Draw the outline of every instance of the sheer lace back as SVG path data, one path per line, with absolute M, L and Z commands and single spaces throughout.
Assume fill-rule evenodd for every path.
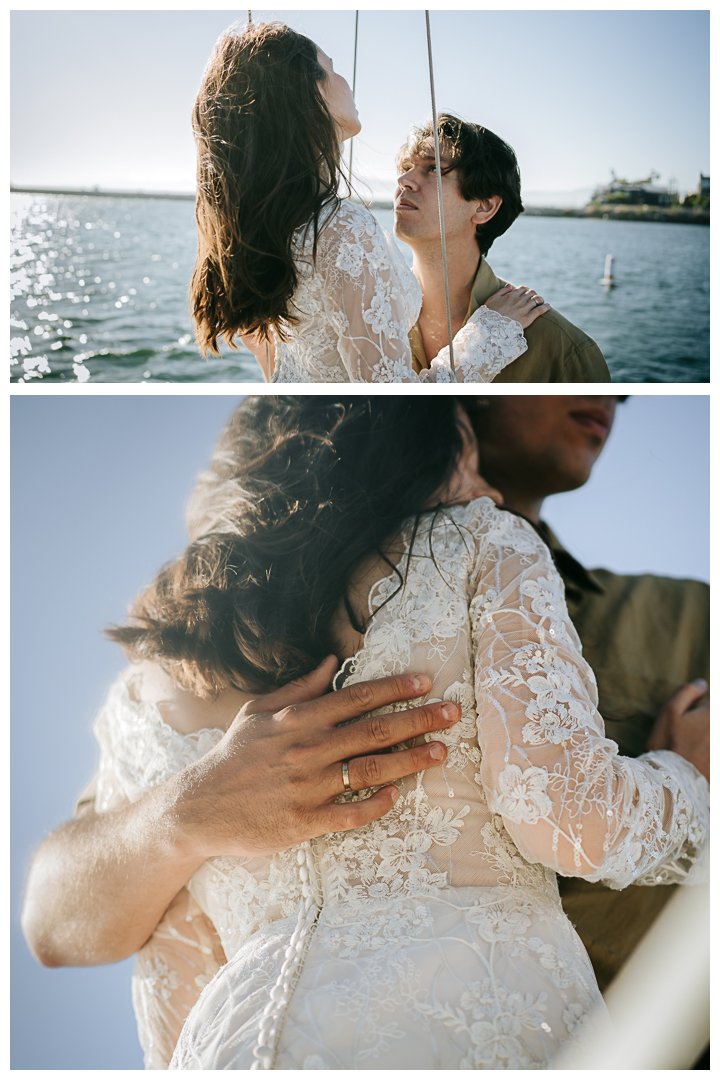
M 420 522 L 411 559 L 405 553 L 398 564 L 405 584 L 398 591 L 396 574 L 380 578 L 370 589 L 368 611 L 373 614 L 361 649 L 342 668 L 345 683 L 411 670 L 426 671 L 434 678 L 432 700 L 452 699 L 462 707 L 462 721 L 438 734 L 450 751 L 445 765 L 399 782 L 401 798 L 384 818 L 349 834 L 331 834 L 316 841 L 326 903 L 414 890 L 525 883 L 545 889 L 552 880 L 545 869 L 607 882 L 618 889 L 645 875 L 670 882 L 697 876 L 696 860 L 707 835 L 706 782 L 688 763 L 667 751 L 633 760 L 619 757 L 616 744 L 604 738 L 592 673 L 582 658 L 579 641 L 567 614 L 562 584 L 544 544 L 527 523 L 482 499 Z M 202 755 L 223 736 L 217 728 L 182 736 L 163 722 L 156 708 L 132 701 L 124 679 L 114 686 L 95 729 L 103 750 L 97 808 L 110 806 L 112 791 L 131 799 Z M 228 956 L 258 928 L 295 911 L 302 892 L 294 850 L 271 858 L 211 859 L 192 877 L 190 891 L 215 923 Z
M 101 750 L 95 805 L 96 812 L 104 812 L 126 801 L 134 801 L 143 793 L 173 775 L 186 765 L 205 755 L 222 737 L 223 731 L 218 728 L 205 728 L 188 735 L 181 734 L 164 721 L 157 702 L 138 700 L 133 691 L 133 669 L 128 669 L 113 684 L 93 729 Z
M 439 735 L 450 751 L 445 765 L 400 783 L 402 797 L 387 816 L 346 838 L 337 837 L 325 848 L 334 881 L 340 881 L 336 861 L 345 867 L 342 895 L 376 895 L 401 887 L 480 886 L 515 884 L 544 888 L 552 882 L 545 869 L 605 882 L 618 889 L 658 867 L 654 880 L 682 880 L 695 873 L 696 857 L 704 845 L 706 820 L 695 818 L 692 802 L 704 803 L 702 777 L 675 755 L 653 754 L 636 761 L 619 757 L 616 744 L 604 738 L 594 677 L 581 655 L 580 642 L 567 614 L 563 587 L 546 547 L 528 524 L 483 499 L 422 524 L 410 560 L 406 554 L 399 565 L 405 584 L 399 591 L 395 574 L 374 584 L 368 602 L 372 618 L 362 649 L 346 664 L 346 682 L 410 670 L 425 671 L 434 677 L 432 700 L 452 699 L 462 706 L 462 721 Z
M 186 889 L 182 889 L 168 908 L 149 941 L 138 953 L 132 985 L 132 1000 L 138 1024 L 138 1036 L 144 1051 L 145 1067 L 149 1069 L 167 1069 L 184 1023 L 202 991 L 225 963 L 226 958 L 216 930 Z
M 386 896 L 419 889 L 434 894 L 444 887 L 489 887 L 501 884 L 531 884 L 543 890 L 550 882 L 542 867 L 531 867 L 521 859 L 490 808 L 480 780 L 481 753 L 479 747 L 475 696 L 472 627 L 469 616 L 469 585 L 477 553 L 477 541 L 462 520 L 464 508 L 423 521 L 415 537 L 411 557 L 408 552 L 410 529 L 397 564 L 403 583 L 399 588 L 397 574 L 386 572 L 370 587 L 366 609 L 370 619 L 362 647 L 343 665 L 335 685 L 411 671 L 427 672 L 433 679 L 433 690 L 427 701 L 452 700 L 462 708 L 461 721 L 431 737 L 445 743 L 449 751 L 444 765 L 396 782 L 402 795 L 395 807 L 380 820 L 350 834 L 327 837 L 321 843 L 326 902 Z M 404 709 L 403 702 L 382 712 Z

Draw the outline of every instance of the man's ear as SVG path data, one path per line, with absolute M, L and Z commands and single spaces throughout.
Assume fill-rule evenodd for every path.
M 481 225 L 487 223 L 498 211 L 502 204 L 502 197 L 496 195 L 492 195 L 485 199 L 477 200 L 475 204 L 476 209 L 472 216 L 471 220 L 474 225 Z

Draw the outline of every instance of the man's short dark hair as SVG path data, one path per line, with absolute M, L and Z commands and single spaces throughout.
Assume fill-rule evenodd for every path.
M 443 156 L 449 155 L 453 163 L 447 171 L 458 170 L 461 194 L 466 200 L 485 199 L 498 194 L 502 199 L 502 205 L 494 216 L 485 224 L 476 226 L 476 237 L 481 253 L 486 255 L 495 239 L 506 231 L 523 211 L 520 174 L 516 156 L 512 148 L 495 134 L 482 126 L 458 118 L 448 113 L 438 115 L 438 130 Z M 406 144 L 397 155 L 400 166 L 407 157 L 428 153 L 428 142 L 432 146 L 434 142 L 432 122 L 413 128 Z

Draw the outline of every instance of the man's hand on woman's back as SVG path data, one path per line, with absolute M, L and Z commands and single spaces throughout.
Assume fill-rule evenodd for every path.
M 31 866 L 23 911 L 23 929 L 33 953 L 46 966 L 89 965 L 118 961 L 137 951 L 149 938 L 170 902 L 204 860 L 214 855 L 263 855 L 278 851 L 324 833 L 356 828 L 388 813 L 398 796 L 391 781 L 443 762 L 447 753 L 443 742 L 429 742 L 391 754 L 383 753 L 390 747 L 447 727 L 461 718 L 456 703 L 440 702 L 358 720 L 366 713 L 388 705 L 427 696 L 433 683 L 426 675 L 393 676 L 327 693 L 338 662 L 332 657 L 303 679 L 244 705 L 213 751 L 134 801 L 102 814 L 87 812 L 60 827 L 41 844 Z M 379 787 L 368 799 L 336 804 L 344 789 L 342 763 L 346 762 L 351 790 Z
M 177 776 L 183 788 L 177 806 L 179 822 L 190 848 L 204 859 L 216 855 L 269 855 L 320 834 L 356 828 L 384 815 L 396 801 L 398 793 L 391 781 L 443 762 L 447 752 L 443 742 L 429 742 L 391 754 L 382 752 L 394 745 L 451 725 L 461 718 L 460 707 L 451 702 L 440 702 L 357 720 L 360 715 L 397 702 L 427 695 L 433 683 L 426 675 L 402 675 L 356 684 L 326 695 L 337 665 L 334 656 L 309 675 L 273 693 L 255 699 L 242 708 L 217 747 Z M 351 791 L 380 787 L 372 796 L 357 802 L 337 804 L 334 800 L 344 792 L 342 765 L 346 760 Z

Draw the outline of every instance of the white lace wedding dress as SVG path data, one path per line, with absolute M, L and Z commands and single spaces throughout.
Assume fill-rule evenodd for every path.
M 284 343 L 275 338 L 275 369 L 270 382 L 448 382 L 451 377 L 448 347 L 444 348 L 420 376 L 413 371 L 408 333 L 419 317 L 422 301 L 421 290 L 392 237 L 388 236 L 368 209 L 343 199 L 325 208 L 321 214 L 316 263 L 312 259 L 312 230 L 301 230 L 295 235 L 294 254 L 300 280 L 292 302 L 300 320 L 290 333 L 290 340 Z M 520 324 L 482 305 L 453 339 L 457 382 L 487 382 L 528 349 Z
M 270 858 L 212 858 L 190 879 L 189 894 L 217 928 L 228 963 L 212 959 L 212 943 L 198 944 L 198 972 L 176 969 L 162 948 L 140 956 L 134 999 L 150 1067 L 164 1067 L 162 1017 L 194 998 L 215 971 L 183 1027 L 171 1069 L 550 1069 L 561 1047 L 574 1038 L 602 1001 L 584 948 L 560 907 L 555 874 L 577 875 L 621 888 L 629 884 L 692 883 L 702 878 L 708 823 L 708 783 L 691 765 L 668 750 L 627 760 L 605 736 L 596 707 L 596 685 L 566 611 L 563 587 L 547 549 L 530 525 L 483 498 L 439 515 L 423 517 L 411 557 L 399 563 L 406 583 L 398 590 L 396 574 L 379 578 L 369 591 L 369 612 L 375 612 L 360 649 L 342 668 L 345 683 L 411 670 L 433 675 L 432 699 L 451 699 L 462 705 L 462 720 L 439 735 L 450 751 L 445 765 L 399 782 L 401 797 L 385 818 L 350 833 L 327 835 Z M 102 749 L 99 810 L 119 797 L 133 798 L 206 752 L 221 736 L 219 729 L 183 736 L 164 724 L 156 707 L 134 703 L 126 681 L 119 680 L 95 726 Z

